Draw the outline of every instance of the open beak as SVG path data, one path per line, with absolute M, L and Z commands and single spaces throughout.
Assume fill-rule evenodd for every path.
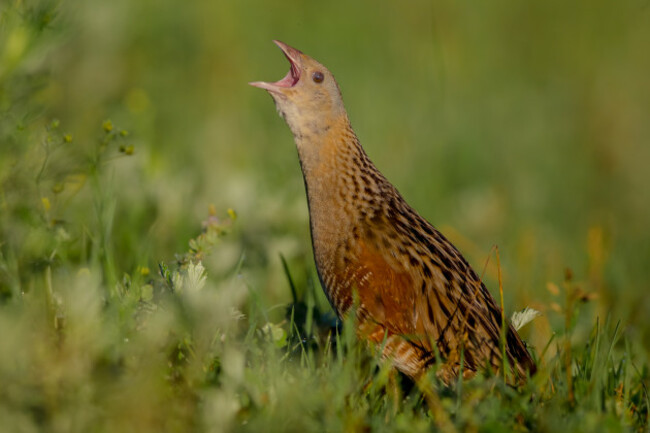
M 300 79 L 301 71 L 301 58 L 302 54 L 300 50 L 295 49 L 280 41 L 274 40 L 273 42 L 281 49 L 290 63 L 290 71 L 280 80 L 272 83 L 260 81 L 252 82 L 249 83 L 250 85 L 270 91 L 279 91 L 283 88 L 290 88 L 296 85 Z

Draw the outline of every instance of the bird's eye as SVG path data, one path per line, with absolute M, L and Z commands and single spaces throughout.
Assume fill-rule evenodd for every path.
M 318 83 L 322 83 L 324 79 L 324 76 L 322 72 L 318 71 L 317 71 L 312 74 L 312 78 L 314 82 Z

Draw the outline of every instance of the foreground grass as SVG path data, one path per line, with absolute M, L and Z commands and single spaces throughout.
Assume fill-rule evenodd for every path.
M 112 288 L 104 284 L 101 270 L 85 267 L 61 271 L 46 267 L 41 280 L 27 293 L 0 305 L 0 387 L 0 430 L 10 432 L 57 431 L 305 431 L 645 431 L 648 425 L 647 364 L 635 359 L 620 324 L 596 322 L 586 341 L 572 339 L 570 329 L 560 331 L 549 344 L 556 354 L 549 356 L 548 346 L 540 355 L 540 372 L 518 390 L 505 385 L 501 378 L 482 376 L 446 389 L 430 375 L 435 397 L 427 400 L 405 377 L 395 381 L 391 371 L 354 340 L 352 326 L 335 327 L 314 305 L 310 288 L 296 288 L 303 295 L 287 308 L 285 322 L 268 322 L 268 306 L 256 301 L 257 293 L 237 275 L 221 282 L 209 279 L 198 259 L 223 231 L 223 223 L 213 217 L 205 232 L 181 258 L 175 271 L 162 266 L 162 275 L 126 275 Z

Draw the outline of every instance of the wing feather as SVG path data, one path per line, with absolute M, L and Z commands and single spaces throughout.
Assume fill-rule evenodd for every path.
M 471 373 L 488 364 L 497 371 L 501 365 L 500 335 L 501 313 L 493 298 L 460 253 L 435 229 L 422 219 L 428 225 L 427 229 L 406 238 L 409 242 L 404 242 L 399 225 L 384 224 L 356 242 L 356 259 L 348 268 L 346 274 L 354 280 L 359 295 L 360 313 L 370 319 L 360 331 L 376 342 L 388 337 L 394 344 L 386 346 L 392 357 L 414 357 L 418 360 L 396 359 L 397 364 L 422 366 L 433 362 L 440 357 L 449 377 L 455 377 L 460 369 L 461 351 L 464 357 L 464 370 Z M 534 371 L 534 363 L 514 330 L 509 325 L 507 335 L 507 352 L 510 364 L 517 367 L 518 376 L 525 375 L 527 370 Z M 387 241 L 393 243 L 395 239 L 402 239 L 401 244 L 386 247 Z M 406 342 L 410 349 L 403 347 Z

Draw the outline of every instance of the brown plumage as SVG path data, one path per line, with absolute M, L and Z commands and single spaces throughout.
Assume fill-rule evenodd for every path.
M 500 346 L 501 312 L 491 295 L 465 259 L 447 239 L 407 204 L 395 187 L 377 170 L 364 151 L 351 127 L 338 86 L 331 73 L 320 63 L 279 41 L 275 41 L 290 62 L 292 68 L 283 79 L 275 83 L 255 82 L 250 84 L 267 90 L 274 99 L 277 109 L 292 131 L 298 151 L 307 192 L 314 257 L 323 288 L 336 312 L 342 317 L 353 307 L 356 292 L 359 300 L 356 311 L 359 336 L 383 347 L 383 356 L 389 358 L 400 371 L 418 380 L 432 363 L 440 362 L 439 375 L 447 384 L 459 375 L 463 355 L 464 376 L 468 377 L 487 365 L 494 370 L 502 369 L 502 354 Z M 520 380 L 537 368 L 513 326 L 507 325 L 505 351 L 509 364 Z

